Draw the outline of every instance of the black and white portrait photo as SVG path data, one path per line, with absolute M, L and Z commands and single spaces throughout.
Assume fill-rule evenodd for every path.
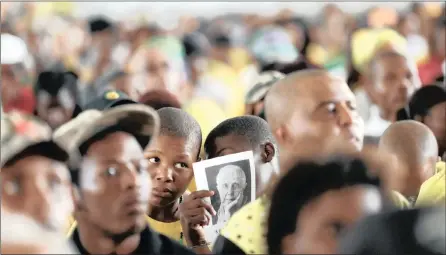
M 253 154 L 252 151 L 249 151 L 216 158 L 209 160 L 198 162 L 193 165 L 197 190 L 209 190 L 214 191 L 214 195 L 209 200 L 216 212 L 212 219 L 211 231 L 206 231 L 218 235 L 219 231 L 227 222 L 234 213 L 246 204 L 255 200 L 255 174 Z

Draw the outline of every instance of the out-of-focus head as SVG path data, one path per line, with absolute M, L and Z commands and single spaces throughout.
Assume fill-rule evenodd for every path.
M 390 120 L 395 120 L 397 111 L 405 106 L 414 92 L 421 86 L 421 84 L 415 64 L 415 62 L 401 54 L 394 51 L 385 51 L 377 54 L 372 60 L 369 65 L 368 80 L 366 83 L 365 89 L 369 97 L 380 109 L 381 115 Z
M 1 41 L 0 45 L 1 49 L 1 69 L 2 91 L 4 94 L 6 88 L 16 88 L 25 85 L 30 85 L 30 78 L 32 78 L 34 63 L 31 57 L 26 44 L 22 39 L 16 36 L 2 32 L 1 37 Z
M 137 233 L 146 227 L 146 221 L 145 216 L 151 191 L 151 182 L 147 167 L 149 163 L 144 158 L 143 150 L 158 133 L 159 127 L 159 118 L 154 110 L 144 105 L 131 104 L 118 106 L 102 112 L 83 126 L 73 139 L 74 149 L 71 155 L 73 159 L 77 158 L 76 172 L 74 173 L 79 195 L 76 199 L 76 211 L 75 216 L 78 221 L 91 223 L 105 233 L 112 235 Z
M 273 84 L 286 76 L 281 73 L 276 71 L 268 71 L 266 72 L 262 72 L 258 77 L 253 87 L 247 92 L 245 100 L 245 110 L 246 114 L 258 116 L 263 111 L 264 105 L 264 100 L 267 93 Z
M 407 197 L 417 197 L 421 184 L 434 175 L 436 170 L 436 164 L 438 156 L 438 146 L 434 135 L 428 127 L 419 122 L 409 120 L 407 121 L 401 121 L 394 123 L 385 131 L 380 140 L 379 145 L 380 149 L 392 154 L 399 158 L 405 164 L 405 168 L 407 171 L 402 177 L 401 183 L 404 183 L 403 188 L 396 190 Z
M 2 242 L 1 251 L 2 254 L 76 254 L 77 252 L 73 245 L 70 244 L 63 234 L 50 232 L 43 228 L 36 222 L 34 220 L 23 215 L 9 212 L 4 209 L 2 203 L 1 222 L 1 244 Z
M 406 107 L 402 109 L 398 112 L 398 120 L 412 119 L 423 123 L 431 129 L 437 140 L 439 148 L 439 156 L 442 156 L 446 149 L 446 90 L 439 86 L 431 85 L 433 86 L 425 86 L 421 88 L 414 93 Z
M 335 141 L 343 144 L 351 150 L 360 150 L 362 146 L 364 130 L 364 124 L 362 119 L 356 111 L 356 100 L 352 92 L 344 80 L 336 77 L 323 70 L 306 70 L 293 73 L 277 82 L 269 91 L 265 100 L 265 108 L 266 118 L 278 143 L 281 154 L 280 162 L 289 165 L 290 161 L 300 157 L 329 153 L 330 145 Z
M 255 160 L 256 180 L 256 187 L 258 192 L 262 191 L 264 187 L 272 175 L 278 174 L 278 151 L 277 144 L 267 122 L 258 117 L 252 116 L 242 116 L 225 120 L 211 131 L 205 141 L 204 148 L 208 159 L 248 151 L 253 151 Z
M 166 107 L 171 107 L 181 109 L 181 104 L 178 99 L 175 95 L 166 90 L 153 90 L 146 93 L 140 97 L 139 101 L 140 103 L 151 107 L 156 110 Z
M 37 101 L 36 108 L 36 114 L 50 125 L 54 129 L 65 123 L 71 119 L 79 109 L 76 105 L 76 103 L 78 96 L 78 90 L 77 86 L 78 76 L 71 72 L 45 71 L 40 73 L 35 84 L 35 93 Z
M 446 41 L 446 17 L 444 16 L 440 16 L 437 21 L 435 28 L 435 40 L 436 54 L 441 58 L 445 58 L 446 56 L 446 45 L 445 47 Z
M 272 196 L 268 224 L 267 242 L 270 254 L 332 254 L 336 251 L 338 239 L 343 231 L 354 224 L 357 220 L 368 215 L 380 212 L 387 206 L 387 201 L 381 192 L 379 179 L 371 175 L 363 161 L 355 158 L 344 158 L 342 159 L 334 159 L 322 162 L 301 162 L 290 169 L 278 183 Z
M 86 104 L 83 108 L 84 110 L 88 110 L 92 109 L 96 110 L 103 111 L 122 105 L 130 104 L 134 104 L 138 103 L 136 102 L 131 99 L 124 93 L 118 90 L 107 90 L 99 96 Z
M 48 230 L 61 232 L 66 230 L 69 216 L 73 213 L 73 204 L 70 175 L 66 163 L 68 156 L 67 152 L 56 144 L 51 138 L 51 129 L 43 122 L 32 117 L 16 112 L 12 112 L 2 118 L 1 141 L 1 175 L 2 208 L 6 207 L 10 212 L 23 214 L 32 218 Z

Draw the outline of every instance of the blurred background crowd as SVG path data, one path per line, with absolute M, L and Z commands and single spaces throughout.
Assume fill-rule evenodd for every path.
M 429 85 L 442 82 L 445 53 L 445 30 L 444 7 L 440 2 L 406 4 L 397 6 L 372 6 L 361 13 L 349 13 L 333 4 L 321 4 L 311 10 L 312 16 L 298 16 L 292 8 L 277 10 L 270 15 L 257 14 L 253 3 L 244 3 L 242 11 L 233 7 L 231 13 L 218 13 L 219 3 L 215 3 L 211 8 L 203 2 L 203 11 L 213 9 L 216 16 L 200 15 L 200 3 L 195 3 L 194 15 L 175 16 L 175 12 L 157 12 L 156 16 L 149 16 L 157 10 L 148 3 L 142 6 L 148 10 L 124 14 L 116 11 L 119 3 L 112 3 L 115 7 L 104 8 L 103 16 L 98 8 L 103 3 L 72 3 L 4 2 L 1 7 L 2 59 L 2 107 L 5 112 L 15 109 L 37 114 L 55 128 L 68 120 L 94 98 L 110 88 L 117 89 L 125 93 L 133 100 L 172 100 L 176 102 L 198 119 L 204 130 L 204 134 L 223 119 L 248 113 L 261 114 L 261 106 L 247 103 L 246 96 L 251 88 L 258 82 L 260 73 L 273 70 L 286 73 L 311 67 L 323 68 L 346 79 L 358 97 L 361 116 L 371 122 L 366 132 L 373 136 L 382 131 L 381 122 L 373 122 L 371 106 L 375 104 L 382 108 L 394 107 L 377 102 L 369 90 L 364 90 L 368 63 L 379 50 L 388 46 L 400 51 L 405 51 L 414 59 L 414 78 L 420 77 L 420 84 Z M 391 91 L 382 91 L 386 101 L 399 101 Z M 292 5 L 300 14 L 306 7 L 306 3 Z M 169 3 L 177 11 L 179 3 Z

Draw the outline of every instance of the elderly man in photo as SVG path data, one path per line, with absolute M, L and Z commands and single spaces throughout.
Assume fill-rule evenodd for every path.
M 220 199 L 220 206 L 215 217 L 214 217 L 213 221 L 217 226 L 224 225 L 228 221 L 232 214 L 240 208 L 245 204 L 247 199 L 244 195 L 244 191 L 247 186 L 246 176 L 242 168 L 236 165 L 228 165 L 221 168 L 216 178 L 216 184 Z

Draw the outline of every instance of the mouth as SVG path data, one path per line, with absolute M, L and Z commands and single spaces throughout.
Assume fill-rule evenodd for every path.
M 163 189 L 155 188 L 153 189 L 152 190 L 152 196 L 154 196 L 162 198 L 169 198 L 173 196 L 173 195 L 172 191 L 168 189 Z

